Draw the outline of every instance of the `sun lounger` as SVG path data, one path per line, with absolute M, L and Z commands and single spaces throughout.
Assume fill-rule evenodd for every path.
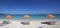
M 6 25 L 12 23 L 8 21 L 3 21 L 3 23 L 0 23 L 0 26 Z
M 29 25 L 29 22 L 21 22 L 21 24 L 25 25 Z
M 37 28 L 45 28 L 41 26 L 40 26 Z
M 54 21 L 52 22 L 40 22 L 43 24 L 53 25 L 57 22 Z

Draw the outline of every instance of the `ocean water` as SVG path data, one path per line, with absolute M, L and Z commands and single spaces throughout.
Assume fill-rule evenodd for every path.
M 41 20 L 41 19 L 44 20 L 49 18 L 46 18 L 47 15 L 46 14 L 27 14 L 30 16 L 28 19 L 25 19 L 23 18 L 24 14 L 10 14 L 13 17 L 8 20 L 18 19 L 17 20 Z M 60 14 L 53 14 L 55 17 L 54 19 L 60 20 Z M 0 14 L 0 19 L 8 19 L 5 17 L 7 14 Z M 50 19 L 50 18 L 49 19 Z

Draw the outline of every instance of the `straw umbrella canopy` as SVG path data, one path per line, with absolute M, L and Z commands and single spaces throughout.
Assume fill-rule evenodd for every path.
M 7 15 L 6 18 L 9 19 L 13 17 L 11 15 Z
M 30 16 L 26 14 L 22 17 L 25 19 L 28 19 Z
M 47 18 L 51 18 L 52 19 L 56 17 L 51 14 L 47 14 Z

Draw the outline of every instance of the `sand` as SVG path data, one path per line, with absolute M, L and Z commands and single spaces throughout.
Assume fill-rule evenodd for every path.
M 57 23 L 56 23 L 57 25 L 47 25 L 47 24 L 41 24 L 41 22 L 46 22 L 43 20 L 38 21 L 38 20 L 30 21 L 30 25 L 23 25 L 20 23 L 23 22 L 23 20 L 9 20 L 10 22 L 13 22 L 9 24 L 3 26 L 0 26 L 0 28 L 39 28 L 40 25 L 42 28 L 57 28 L 58 27 L 59 28 L 60 25 L 60 21 L 57 21 Z M 2 23 L 3 20 L 0 20 L 0 23 Z M 59 24 L 59 25 L 58 25 Z

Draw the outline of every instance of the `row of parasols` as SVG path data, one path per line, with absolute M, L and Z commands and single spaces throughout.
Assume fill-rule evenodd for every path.
M 51 14 L 47 14 L 48 15 L 45 17 L 50 18 L 52 19 L 56 17 Z M 30 16 L 26 14 L 22 17 L 25 19 L 28 19 Z M 11 15 L 7 15 L 6 18 L 9 19 L 13 17 Z

